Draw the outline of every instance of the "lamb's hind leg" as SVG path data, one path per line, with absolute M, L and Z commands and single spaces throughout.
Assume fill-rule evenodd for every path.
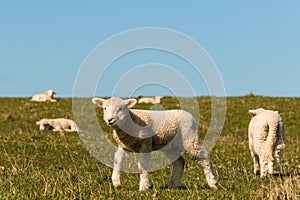
M 252 151 L 250 152 L 253 159 L 254 167 L 254 174 L 258 175 L 260 171 L 260 168 L 259 159 L 258 155 L 257 155 Z
M 264 154 L 260 157 L 261 159 L 261 177 L 266 176 L 268 174 L 274 174 L 274 151 L 273 142 L 272 145 L 268 145 L 267 147 L 269 148 L 266 148 Z
M 182 156 L 181 155 L 178 159 L 177 157 L 181 154 L 176 154 L 172 151 L 167 151 L 169 152 L 164 152 L 165 154 L 172 163 L 172 172 L 170 181 L 168 185 L 168 187 L 169 189 L 179 187 L 181 186 L 181 182 L 184 171 L 184 166 L 185 162 Z
M 266 177 L 268 172 L 268 167 L 271 167 L 271 164 L 268 163 L 269 159 L 263 156 L 261 156 L 259 157 L 260 163 L 260 176 L 262 177 Z
M 277 145 L 274 152 L 274 169 L 273 173 L 276 174 L 280 174 L 281 170 L 281 159 L 283 151 L 285 147 L 285 144 L 279 144 L 281 145 Z
M 254 148 L 253 140 L 252 136 L 250 137 L 249 138 L 249 148 L 252 159 L 253 157 L 254 173 L 256 175 L 258 175 L 260 172 L 259 156 L 255 153 Z

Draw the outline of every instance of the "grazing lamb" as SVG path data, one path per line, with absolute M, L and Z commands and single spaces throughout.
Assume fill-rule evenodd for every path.
M 159 104 L 161 101 L 162 96 L 157 96 L 153 97 L 144 97 L 139 99 L 138 102 L 139 103 L 145 103 L 149 104 L 147 103 L 155 104 Z
M 78 132 L 79 129 L 78 128 L 73 120 L 62 118 L 59 118 L 55 119 L 42 119 L 35 124 L 39 125 L 40 130 L 50 130 L 62 132 L 62 131 L 73 132 Z
M 57 93 L 52 90 L 49 90 L 43 94 L 38 94 L 34 95 L 31 99 L 31 101 L 42 102 L 50 101 L 51 102 L 56 102 L 55 98 L 54 100 L 53 98 L 54 94 L 55 94 Z
M 208 153 L 200 144 L 197 131 L 198 127 L 196 121 L 190 113 L 182 110 L 156 111 L 131 109 L 136 103 L 136 99 L 130 99 L 124 100 L 118 97 L 113 97 L 109 99 L 93 98 L 92 102 L 99 107 L 103 108 L 105 122 L 114 129 L 113 136 L 119 146 L 115 154 L 114 163 L 114 167 L 112 175 L 112 180 L 114 187 L 121 187 L 120 175 L 121 163 L 127 152 L 139 152 L 138 165 L 140 172 L 140 178 L 139 191 L 149 189 L 149 182 L 148 178 L 150 155 L 150 151 L 161 150 L 172 163 L 173 168 L 171 178 L 168 187 L 171 188 L 180 187 L 183 174 L 185 161 L 181 155 L 185 152 L 204 168 L 204 173 L 209 186 L 215 189 L 218 189 L 218 181 L 215 173 Z
M 249 144 L 250 153 L 253 158 L 254 164 L 254 173 L 258 175 L 260 171 L 260 177 L 266 177 L 267 173 L 272 174 L 279 174 L 280 172 L 281 157 L 285 146 L 284 142 L 285 138 L 285 131 L 284 124 L 282 119 L 278 113 L 278 111 L 266 110 L 261 108 L 254 110 L 249 110 L 249 113 L 252 117 L 251 121 L 250 121 L 248 130 Z

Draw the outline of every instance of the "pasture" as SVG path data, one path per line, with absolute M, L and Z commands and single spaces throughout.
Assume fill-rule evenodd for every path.
M 58 98 L 58 102 L 30 102 L 28 98 L 0 98 L 0 199 L 300 199 L 300 111 L 300 98 L 274 98 L 248 95 L 241 97 L 228 97 L 226 118 L 223 130 L 217 144 L 210 154 L 219 178 L 220 189 L 216 191 L 209 188 L 205 180 L 202 168 L 193 161 L 186 157 L 185 171 L 182 182 L 182 188 L 169 190 L 167 187 L 171 172 L 170 167 L 150 173 L 151 189 L 143 192 L 138 192 L 139 174 L 122 173 L 122 188 L 114 190 L 111 180 L 112 169 L 96 159 L 86 150 L 79 137 L 78 133 L 66 133 L 62 137 L 58 132 L 46 131 L 40 131 L 35 123 L 42 118 L 72 118 L 72 98 Z M 279 111 L 284 120 L 286 131 L 286 148 L 283 154 L 281 176 L 273 176 L 263 179 L 253 173 L 253 165 L 248 146 L 247 128 L 250 120 L 249 109 L 253 109 L 262 107 Z M 198 97 L 200 111 L 201 115 L 199 129 L 199 134 L 203 138 L 209 124 L 211 111 L 209 97 Z M 166 97 L 162 99 L 161 105 L 166 109 L 179 109 L 176 97 Z M 102 127 L 107 135 L 111 134 L 111 129 L 102 122 Z M 96 109 L 100 124 L 102 121 L 102 109 Z M 152 105 L 143 104 L 139 104 L 134 107 L 148 109 Z

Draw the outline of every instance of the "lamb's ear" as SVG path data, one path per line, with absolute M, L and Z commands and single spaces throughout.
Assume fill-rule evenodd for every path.
M 249 114 L 253 117 L 256 116 L 257 112 L 256 110 L 249 110 Z
M 102 107 L 103 105 L 103 101 L 104 103 L 105 99 L 99 98 L 93 98 L 92 101 L 92 103 L 99 107 Z
M 125 100 L 125 103 L 128 108 L 132 108 L 137 102 L 137 100 L 135 99 L 129 99 Z
M 38 125 L 40 125 L 41 121 L 41 120 L 35 123 Z
M 273 111 L 278 114 L 280 112 L 278 111 Z

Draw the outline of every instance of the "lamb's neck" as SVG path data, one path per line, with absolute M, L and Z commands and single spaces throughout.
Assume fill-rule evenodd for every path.
M 118 132 L 122 132 L 126 131 L 125 132 L 130 130 L 130 127 L 133 127 L 133 123 L 134 125 L 137 117 L 133 112 L 129 110 L 128 113 L 127 113 L 125 118 L 121 121 L 119 121 L 118 125 L 113 128 Z
M 138 130 L 143 130 L 141 129 L 147 128 L 147 125 L 145 121 L 143 120 L 136 114 L 130 110 L 129 110 L 126 116 L 122 121 L 122 122 L 118 124 L 118 126 L 114 128 L 117 132 L 129 133 L 131 134 L 138 133 Z

